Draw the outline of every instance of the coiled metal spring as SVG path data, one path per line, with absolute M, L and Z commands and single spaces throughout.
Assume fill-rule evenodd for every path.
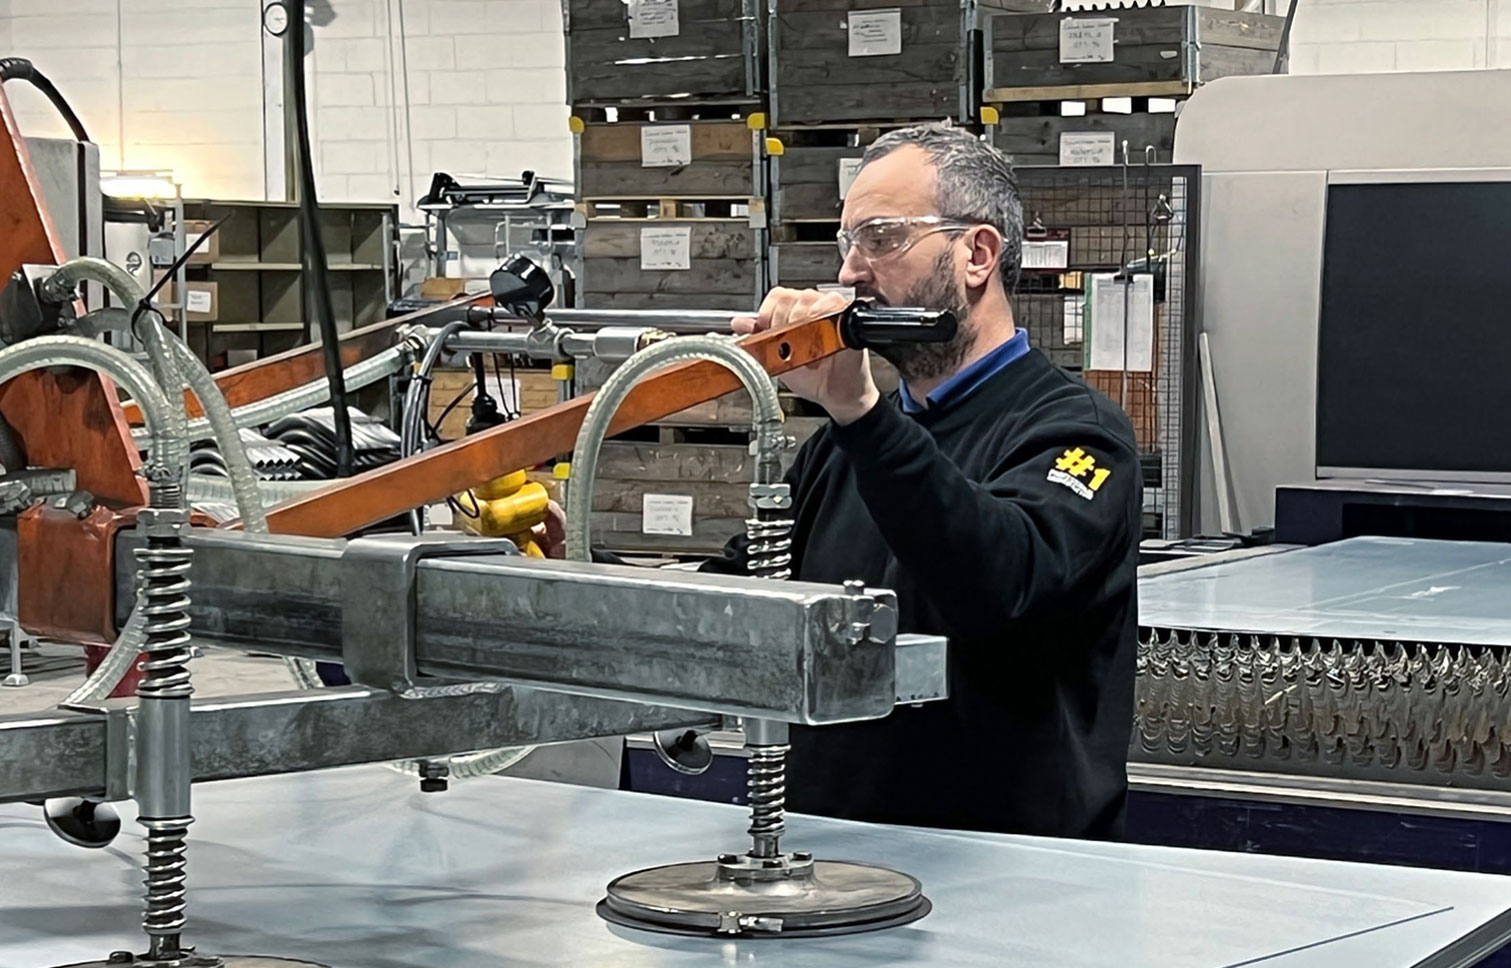
M 166 819 L 141 819 L 141 823 L 148 828 L 145 871 L 146 907 L 143 917 L 143 927 L 152 939 L 152 958 L 164 960 L 177 954 L 178 940 L 185 926 L 186 834 L 191 817 Z
M 795 522 L 790 518 L 766 518 L 763 511 L 758 511 L 757 516 L 746 520 L 747 554 L 747 569 L 752 576 L 783 580 L 790 579 L 792 572 L 792 533 Z
M 750 746 L 747 768 L 748 799 L 751 812 L 751 823 L 748 831 L 753 843 L 753 855 L 759 857 L 779 857 L 779 841 L 785 830 L 785 808 L 786 756 L 790 747 L 786 745 Z
M 144 698 L 187 698 L 192 692 L 187 662 L 190 658 L 189 571 L 192 559 L 192 550 L 183 546 L 178 537 L 149 537 L 147 546 L 133 551 L 138 562 L 146 622 L 143 669 L 146 675 L 138 687 L 138 695 Z

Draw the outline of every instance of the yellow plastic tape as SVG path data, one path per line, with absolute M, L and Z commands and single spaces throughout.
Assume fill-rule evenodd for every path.
M 751 130 L 762 130 L 766 128 L 766 116 L 764 112 L 754 112 L 747 119 L 747 127 Z
M 559 363 L 553 365 L 551 369 L 551 379 L 558 381 L 563 381 L 572 379 L 575 373 L 574 365 L 570 364 Z
M 582 118 L 574 115 L 569 118 L 569 128 L 572 133 L 576 134 L 580 134 L 585 131 L 586 123 Z
M 990 106 L 983 106 L 980 113 L 981 119 L 981 123 L 985 125 L 994 125 L 998 124 L 1000 117 L 998 110 Z
M 765 148 L 768 156 L 782 156 L 785 150 L 785 146 L 779 138 L 773 137 L 769 137 L 765 139 Z

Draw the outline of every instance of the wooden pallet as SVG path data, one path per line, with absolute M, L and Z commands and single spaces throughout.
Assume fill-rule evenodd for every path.
M 819 286 L 836 284 L 842 261 L 833 242 L 775 242 L 768 248 L 768 276 L 772 285 L 790 288 L 815 288 Z
M 659 217 L 652 219 L 616 218 L 589 218 L 582 232 L 582 276 L 579 282 L 580 304 L 589 308 L 691 308 L 753 310 L 764 292 L 764 233 L 750 225 L 748 219 L 695 219 Z M 686 268 L 646 268 L 645 248 L 654 233 L 680 230 L 686 230 Z
M 586 123 L 644 122 L 663 123 L 694 121 L 724 122 L 738 121 L 753 129 L 764 128 L 766 116 L 760 99 L 721 101 L 678 98 L 674 100 L 652 99 L 632 99 L 609 102 L 580 102 L 572 105 L 572 116 Z
M 997 14 L 987 17 L 984 29 L 985 103 L 1078 96 L 1124 96 L 1116 93 L 1063 95 L 1043 92 L 1062 85 L 1076 85 L 1085 90 L 1113 85 L 1182 85 L 1188 94 L 1194 87 L 1224 76 L 1270 73 L 1273 68 L 1285 17 L 1193 6 L 1122 8 L 1112 12 L 1083 11 L 1042 14 Z M 1111 21 L 1111 59 L 1083 62 L 1062 61 L 1062 22 Z M 1145 90 L 1145 96 L 1165 96 L 1171 90 Z M 1012 89 L 1033 91 L 1031 95 L 1007 93 Z
M 970 66 L 978 56 L 979 35 L 972 27 L 979 10 L 1020 8 L 1013 0 L 838 0 L 773 0 L 769 5 L 770 66 L 768 72 L 773 126 L 815 123 L 848 123 L 878 121 L 974 120 L 980 87 L 972 81 Z M 884 34 L 894 31 L 900 47 L 894 52 L 851 53 L 852 23 L 863 29 L 857 18 L 874 19 L 869 25 Z
M 628 195 L 611 197 L 584 197 L 577 204 L 578 211 L 588 219 L 660 219 L 690 221 L 727 221 L 733 219 L 749 224 L 751 207 L 760 207 L 762 201 L 749 195 L 701 196 L 680 196 Z
M 762 142 L 759 129 L 752 130 L 744 120 L 694 120 L 665 123 L 639 120 L 589 121 L 574 116 L 572 125 L 576 148 L 576 188 L 582 198 L 599 199 L 652 197 L 675 213 L 662 217 L 677 217 L 681 203 L 701 199 L 748 199 L 765 191 L 760 171 Z M 674 166 L 656 165 L 654 157 L 646 155 L 649 140 L 668 135 L 683 139 L 688 161 Z
M 759 97 L 763 90 L 761 44 L 764 3 L 759 0 L 678 0 L 678 31 L 671 36 L 635 37 L 629 23 L 630 7 L 619 0 L 569 0 L 564 4 L 568 101 L 575 104 L 645 103 L 669 97 L 715 101 L 739 101 Z
M 1098 98 L 1056 97 L 1008 102 L 994 106 L 986 129 L 988 142 L 1007 154 L 1016 166 L 1108 164 L 1108 144 L 1112 144 L 1111 163 L 1123 162 L 1123 143 L 1128 142 L 1128 162 L 1166 164 L 1172 162 L 1174 133 L 1179 107 L 1184 96 L 1163 98 L 1149 95 L 1110 95 Z M 1068 114 L 1066 105 L 1075 104 L 1080 110 Z
M 474 383 L 474 373 L 469 369 L 436 369 L 432 374 L 427 419 L 432 425 L 436 425 L 442 440 L 449 441 L 464 436 L 466 424 L 470 416 L 470 402 L 475 394 L 471 389 Z M 519 407 L 522 417 L 556 405 L 559 395 L 558 386 L 548 370 L 514 368 L 512 374 L 507 360 L 498 359 L 499 368 L 496 374 L 492 361 L 487 361 L 488 391 L 497 401 L 500 391 L 495 381 L 500 374 L 505 381 L 516 380 L 519 387 Z M 446 413 L 446 407 L 460 395 L 463 401 Z

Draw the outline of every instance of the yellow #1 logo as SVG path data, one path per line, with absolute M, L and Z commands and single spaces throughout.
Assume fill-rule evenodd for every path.
M 1111 470 L 1097 467 L 1095 458 L 1081 447 L 1066 450 L 1056 459 L 1054 468 L 1050 470 L 1047 479 L 1065 486 L 1087 500 L 1091 500 L 1111 475 Z

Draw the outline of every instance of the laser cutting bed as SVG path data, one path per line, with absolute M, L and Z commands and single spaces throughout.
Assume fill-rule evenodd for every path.
M 198 787 L 191 931 L 206 949 L 307 959 L 343 968 L 451 968 L 566 965 L 629 968 L 738 964 L 840 968 L 860 965 L 1210 968 L 1257 964 L 1279 968 L 1396 968 L 1464 965 L 1511 934 L 1511 878 L 1187 850 L 916 830 L 795 817 L 791 834 L 828 856 L 884 859 L 919 876 L 936 907 L 914 926 L 836 938 L 723 942 L 652 934 L 605 924 L 593 912 L 608 879 L 620 872 L 698 853 L 703 845 L 731 842 L 744 814 L 738 807 L 495 777 L 457 784 L 444 795 L 419 794 L 412 780 L 380 766 L 222 782 Z M 10 828 L 0 866 L 0 965 L 16 968 L 62 964 L 138 942 L 131 927 L 139 902 L 138 829 L 128 822 L 117 845 L 97 853 L 70 847 L 51 835 L 32 807 L 0 806 L 0 826 Z

